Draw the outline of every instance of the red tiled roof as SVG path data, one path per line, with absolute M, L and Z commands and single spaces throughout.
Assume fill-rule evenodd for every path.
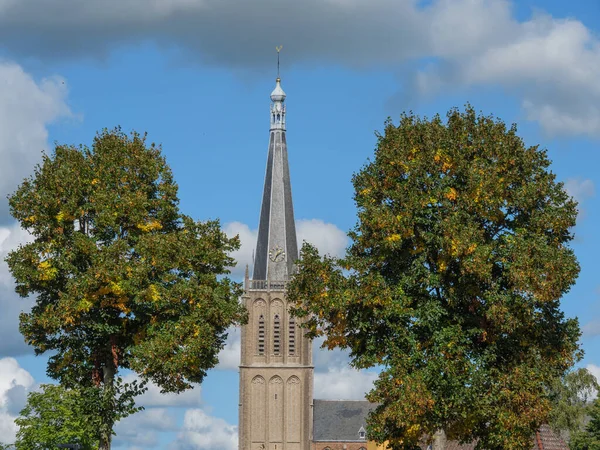
M 540 430 L 536 433 L 535 444 L 532 450 L 569 450 L 568 446 L 562 438 L 558 435 L 547 425 L 541 425 Z
M 569 450 L 568 446 L 562 438 L 558 435 L 547 425 L 543 425 L 535 435 L 532 450 Z M 444 450 L 474 450 L 476 443 L 460 444 L 456 441 L 447 441 Z M 427 444 L 420 444 L 422 450 L 427 450 L 428 448 Z

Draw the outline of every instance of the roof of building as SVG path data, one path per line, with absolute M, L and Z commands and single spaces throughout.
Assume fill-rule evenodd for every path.
M 533 448 L 535 450 L 569 450 L 569 448 L 565 441 L 547 425 L 542 425 L 539 430 L 536 434 L 535 444 Z
M 319 400 L 314 399 L 313 412 L 313 441 L 367 441 L 359 438 L 359 432 L 362 426 L 366 430 L 366 420 L 369 413 L 376 405 L 366 401 L 341 401 Z
M 295 263 L 298 257 L 298 252 L 288 160 L 288 155 L 285 128 L 281 126 L 276 129 L 271 129 L 261 210 L 259 222 L 258 234 L 253 273 L 253 280 L 285 281 L 292 275 Z M 280 97 L 285 96 L 278 80 L 272 95 Z M 285 117 L 285 110 L 280 114 Z
M 313 441 L 341 441 L 350 442 L 359 440 L 359 431 L 362 427 L 366 430 L 366 422 L 369 412 L 377 406 L 367 401 L 343 401 L 321 400 L 315 399 L 313 411 Z M 569 450 L 568 444 L 547 425 L 542 425 L 534 437 L 531 450 Z M 445 450 L 475 450 L 475 443 L 463 444 L 449 440 L 445 446 Z M 420 444 L 423 450 L 428 448 L 428 444 Z

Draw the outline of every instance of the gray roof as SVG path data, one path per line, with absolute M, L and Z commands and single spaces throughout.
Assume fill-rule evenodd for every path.
M 291 186 L 288 162 L 288 156 L 285 130 L 273 128 L 270 132 L 270 138 L 261 211 L 260 215 L 257 244 L 253 272 L 253 280 L 285 281 L 293 272 L 295 263 L 298 258 L 298 251 L 292 200 Z M 273 252 L 272 256 L 275 261 L 269 258 L 269 252 Z M 276 254 L 280 254 L 280 258 L 276 258 Z
M 319 400 L 315 399 L 313 411 L 313 441 L 362 441 L 359 438 L 359 431 L 362 426 L 366 431 L 366 420 L 369 413 L 377 405 L 366 401 L 341 401 Z

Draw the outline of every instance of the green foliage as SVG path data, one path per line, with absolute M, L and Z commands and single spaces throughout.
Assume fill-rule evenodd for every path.
M 235 262 L 227 254 L 239 247 L 239 240 L 227 238 L 217 221 L 197 222 L 179 212 L 176 182 L 158 147 L 146 144 L 145 137 L 134 133 L 128 137 L 119 128 L 97 134 L 91 148 L 57 145 L 52 156 L 45 156 L 32 177 L 24 181 L 9 200 L 12 215 L 33 235 L 34 241 L 8 254 L 7 261 L 21 296 L 35 295 L 37 299 L 32 311 L 20 316 L 20 330 L 37 355 L 52 350 L 47 373 L 67 387 L 103 387 L 105 397 L 113 398 L 117 391 L 113 383 L 119 368 L 131 369 L 169 392 L 180 392 L 203 380 L 208 370 L 216 365 L 218 352 L 224 345 L 227 328 L 246 319 L 239 302 L 240 285 L 223 276 Z M 109 448 L 114 414 L 102 430 L 101 448 Z
M 569 444 L 571 449 L 572 450 L 600 450 L 600 400 L 598 397 L 593 403 L 592 407 L 590 410 L 590 420 L 586 426 L 585 431 L 574 434 Z
M 552 409 L 550 413 L 549 423 L 556 432 L 566 431 L 573 435 L 582 430 L 586 416 L 589 415 L 592 404 L 591 400 L 600 388 L 594 375 L 584 368 L 580 368 L 569 372 L 561 379 L 557 380 L 551 392 Z
M 438 115 L 431 120 L 404 114 L 397 126 L 387 120 L 384 135 L 379 136 L 374 159 L 353 176 L 358 222 L 349 235 L 353 241 L 344 259 L 322 258 L 310 244 L 302 248 L 298 274 L 287 291 L 296 315 L 306 318 L 310 336 L 326 335 L 324 346 L 350 349 L 353 365 L 361 369 L 380 365 L 383 369 L 367 399 L 380 404 L 369 419 L 369 436 L 381 442 L 388 440 L 393 449 L 415 448 L 419 439 L 443 428 L 449 438 L 464 441 L 478 440 L 478 448 L 508 450 L 529 448 L 534 431 L 548 419 L 550 408 L 549 389 L 580 356 L 577 340 L 580 334 L 577 320 L 565 318 L 559 307 L 560 298 L 572 287 L 580 269 L 569 243 L 577 212 L 576 205 L 550 171 L 546 152 L 534 147 L 525 147 L 514 126 L 509 129 L 500 121 L 476 114 L 470 105 L 464 112 L 452 109 L 445 124 Z
M 98 448 L 98 437 L 97 428 L 99 424 L 96 418 L 87 415 L 85 405 L 86 397 L 81 391 L 65 388 L 59 385 L 46 384 L 41 386 L 41 392 L 33 392 L 29 394 L 26 405 L 15 422 L 20 427 L 15 445 L 16 450 L 55 450 L 57 444 L 80 444 L 83 450 L 90 450 Z

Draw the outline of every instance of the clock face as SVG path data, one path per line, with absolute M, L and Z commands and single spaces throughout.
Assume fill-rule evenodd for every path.
M 276 262 L 280 262 L 284 260 L 285 258 L 285 251 L 278 247 L 274 247 L 276 248 L 271 249 L 269 253 L 269 257 L 271 261 Z

